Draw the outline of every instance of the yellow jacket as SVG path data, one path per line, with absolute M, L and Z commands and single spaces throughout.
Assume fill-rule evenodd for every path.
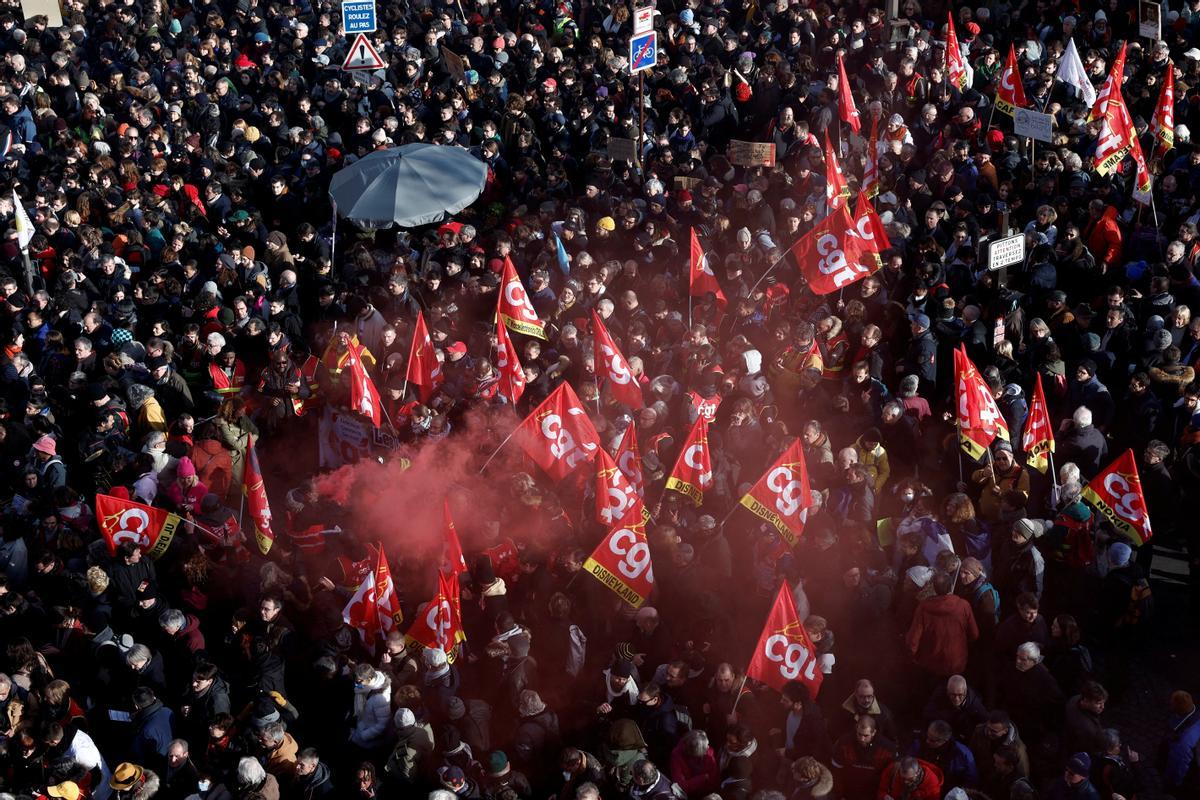
M 858 456 L 858 462 L 867 469 L 868 474 L 873 481 L 875 493 L 879 493 L 890 477 L 890 467 L 886 450 L 879 443 L 872 449 L 868 450 L 860 437 L 855 443 L 854 448 Z

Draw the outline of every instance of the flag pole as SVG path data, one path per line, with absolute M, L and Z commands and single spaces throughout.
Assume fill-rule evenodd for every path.
M 518 425 L 504 439 L 488 458 L 481 467 L 478 474 L 482 474 L 491 462 L 500 451 L 516 433 L 520 426 Z
M 964 468 L 962 456 L 961 433 L 960 423 L 956 414 L 955 427 L 956 434 L 955 437 L 955 448 L 957 455 L 959 478 L 959 483 L 965 483 L 964 476 Z
M 730 713 L 734 713 L 744 690 L 748 675 L 745 671 L 743 677 L 739 686 L 735 700 Z
M 331 198 L 332 213 L 330 253 L 330 260 L 331 268 L 336 265 L 336 249 L 337 227 L 337 202 Z
M 183 519 L 184 523 L 192 526 L 192 527 L 204 532 L 215 538 L 222 539 L 223 537 L 211 529 L 199 524 L 192 519 Z M 239 528 L 241 523 L 240 520 L 240 512 L 239 515 Z

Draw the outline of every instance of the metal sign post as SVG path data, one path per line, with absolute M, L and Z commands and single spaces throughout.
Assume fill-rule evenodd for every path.
M 629 62 L 631 75 L 637 75 L 639 80 L 638 105 L 638 146 L 639 164 L 644 133 L 644 111 L 645 105 L 644 82 L 644 72 L 653 68 L 657 62 L 657 33 L 652 30 L 646 33 L 632 35 L 629 41 Z
M 998 286 L 1002 288 L 1007 284 L 1007 268 L 1013 265 L 1023 263 L 1025 259 L 1025 236 L 1022 232 L 1014 235 L 1004 237 L 987 242 L 987 270 L 998 272 L 997 279 Z M 1003 223 L 1002 230 L 1007 234 L 1007 212 L 1003 216 Z

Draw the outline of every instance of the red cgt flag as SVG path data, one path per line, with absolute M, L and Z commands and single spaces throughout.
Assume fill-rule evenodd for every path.
M 866 274 L 870 274 L 882 267 L 882 255 L 890 246 L 886 229 L 865 193 L 861 190 L 856 199 L 853 215 L 853 226 L 850 230 L 853 258 L 859 270 L 866 270 Z
M 702 297 L 709 293 L 714 294 L 719 308 L 723 311 L 727 307 L 728 302 L 709 264 L 694 227 L 690 231 L 690 254 L 689 295 L 693 297 Z
M 879 157 L 878 146 L 879 139 L 878 132 L 878 125 L 879 117 L 872 113 L 870 135 L 867 144 L 865 159 L 865 164 L 862 182 L 862 190 L 868 198 L 872 198 L 879 194 L 881 188 L 878 155 Z
M 1022 449 L 1025 453 L 1026 463 L 1045 475 L 1049 465 L 1049 454 L 1055 451 L 1055 444 L 1052 426 L 1044 393 L 1040 372 L 1035 374 L 1035 385 L 1027 419 L 1022 437 Z
M 1120 49 L 1110 68 L 1110 72 L 1098 93 L 1088 116 L 1088 122 L 1102 118 L 1107 115 L 1110 100 L 1115 93 L 1119 93 L 1124 81 L 1124 69 L 1127 47 L 1126 42 L 1122 42 Z
M 945 73 L 949 82 L 961 91 L 966 86 L 968 78 L 966 64 L 963 58 L 955 29 L 952 11 L 948 13 L 948 24 L 945 57 Z
M 843 57 L 839 54 L 837 59 L 839 79 L 838 86 L 838 100 L 839 116 L 841 120 L 847 123 L 853 132 L 859 133 L 861 129 L 861 122 L 860 115 L 855 103 L 844 64 Z
M 594 358 L 597 379 L 605 379 L 613 397 L 621 404 L 638 410 L 644 406 L 642 391 L 626 360 L 616 345 L 598 313 L 593 310 L 592 315 L 594 347 Z
M 526 289 L 520 280 L 510 259 L 506 256 L 504 260 L 504 266 L 498 301 L 497 312 L 500 320 L 513 332 L 527 335 L 546 340 L 544 328 L 545 324 L 537 315 L 529 299 Z
M 103 535 L 110 555 L 115 555 L 118 545 L 128 541 L 136 543 L 140 551 L 154 560 L 161 557 L 167 550 L 182 520 L 179 516 L 161 509 L 104 494 L 97 494 L 95 500 L 97 522 Z
M 374 571 L 374 578 L 377 616 L 380 632 L 385 635 L 400 624 L 404 620 L 399 598 L 381 542 L 378 548 L 378 556 Z
M 641 457 L 636 435 L 635 423 L 631 420 L 628 427 L 622 436 L 614 457 L 616 464 L 639 497 L 644 500 L 645 496 Z
M 824 135 L 824 152 L 826 187 L 826 205 L 832 211 L 844 207 L 849 196 L 849 189 L 835 152 L 832 147 L 827 130 Z
M 807 686 L 812 697 L 817 697 L 824 675 L 818 667 L 816 650 L 798 615 L 790 587 L 785 581 L 781 586 L 767 619 L 747 669 L 747 676 L 780 691 L 790 682 L 798 681 Z
M 690 498 L 697 507 L 703 504 L 704 491 L 712 482 L 712 463 L 708 443 L 708 424 L 703 416 L 699 416 L 689 432 L 665 486 L 666 489 L 673 490 Z
M 499 386 L 498 393 L 504 397 L 510 404 L 515 405 L 523 394 L 526 386 L 526 378 L 515 347 L 504 324 L 498 322 L 496 330 L 497 340 L 495 350 L 496 365 L 499 376 Z
M 1152 154 L 1156 157 L 1162 157 L 1174 147 L 1175 136 L 1174 131 L 1174 123 L 1175 85 L 1174 72 L 1175 68 L 1172 62 L 1168 62 L 1151 125 L 1152 138 L 1156 143 Z
M 1104 515 L 1117 531 L 1124 535 L 1136 546 L 1141 546 L 1152 538 L 1152 531 L 1133 451 L 1129 449 L 1114 461 L 1085 487 L 1082 493 L 1083 498 Z
M 643 524 L 648 517 L 642 498 L 609 454 L 602 448 L 597 451 L 595 462 L 595 487 L 596 521 L 608 527 L 622 525 L 635 526 Z
M 620 526 L 613 528 L 585 562 L 584 570 L 617 594 L 623 601 L 635 608 L 640 607 L 647 600 L 654 588 L 654 579 L 650 552 L 644 526 L 633 527 Z
M 527 455 L 554 480 L 562 480 L 581 464 L 590 460 L 599 448 L 599 437 L 573 389 L 565 381 L 524 419 L 516 432 L 518 443 Z
M 964 345 L 954 352 L 955 382 L 958 414 L 957 424 L 961 447 L 975 460 L 981 460 L 995 439 L 1009 440 L 1009 430 L 990 389 L 966 354 Z
M 460 589 L 456 578 L 438 571 L 438 591 L 413 622 L 406 634 L 408 639 L 431 649 L 440 649 L 446 653 L 448 662 L 453 663 L 458 653 L 457 643 L 465 641 L 466 637 L 461 621 Z
M 374 648 L 380 630 L 379 611 L 375 581 L 375 572 L 372 570 L 367 572 L 343 610 L 343 620 L 346 625 L 358 631 L 363 642 Z
M 275 537 L 271 527 L 272 516 L 259 461 L 253 442 L 247 448 L 242 490 L 246 498 L 246 506 L 253 525 L 256 541 L 260 551 L 264 556 L 270 551 Z
M 1004 67 L 1001 73 L 995 97 L 995 109 L 1010 116 L 1014 116 L 1016 108 L 1024 108 L 1028 106 L 1020 73 L 1018 69 L 1014 46 L 1010 44 L 1010 50 Z
M 346 370 L 350 378 L 350 404 L 354 411 L 370 419 L 376 428 L 380 427 L 382 420 L 382 405 L 380 396 L 363 362 L 362 346 L 351 343 L 345 365 Z
M 872 271 L 857 262 L 857 243 L 850 231 L 855 227 L 845 204 L 829 215 L 793 245 L 789 252 L 813 294 L 826 295 L 866 277 Z
M 426 404 L 444 380 L 444 375 L 423 316 L 423 312 L 418 311 L 406 372 L 406 381 L 419 386 L 419 399 Z
M 741 498 L 740 504 L 775 527 L 781 536 L 790 546 L 794 546 L 803 534 L 808 509 L 812 504 L 809 480 L 801 441 L 797 439 L 763 475 L 747 494 Z

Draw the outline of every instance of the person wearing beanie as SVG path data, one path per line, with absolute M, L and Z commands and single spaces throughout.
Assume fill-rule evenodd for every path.
M 1011 545 L 1008 549 L 1008 557 L 997 564 L 995 571 L 995 584 L 1000 593 L 1005 610 L 1011 612 L 1017 597 L 1023 593 L 1029 593 L 1038 599 L 1042 595 L 1045 570 L 1045 560 L 1035 544 L 1035 539 L 1043 535 L 1046 526 L 1040 521 L 1022 517 L 1013 524 L 1010 537 Z
M 1000 519 L 1000 499 L 1004 492 L 1015 491 L 1028 498 L 1030 490 L 1030 476 L 1022 463 L 1018 461 L 1014 455 L 1012 443 L 998 439 L 992 449 L 991 463 L 973 473 L 970 478 L 974 495 L 979 497 L 979 517 L 990 525 L 995 525 Z
M 487 753 L 491 744 L 491 733 L 492 707 L 482 700 L 473 698 L 465 699 L 452 695 L 445 703 L 446 715 L 450 726 L 457 731 L 464 743 L 475 753 Z
M 1078 752 L 1068 758 L 1062 773 L 1047 787 L 1042 800 L 1100 800 L 1100 794 L 1090 781 L 1092 761 L 1088 753 Z
M 1116 541 L 1109 546 L 1107 553 L 1109 569 L 1101 584 L 1098 606 L 1098 619 L 1109 646 L 1107 686 L 1114 696 L 1114 702 L 1122 696 L 1127 688 L 1131 677 L 1133 655 L 1141 646 L 1153 608 L 1153 593 L 1144 571 L 1133 559 L 1133 549 L 1125 541 Z
M 440 648 L 425 648 L 422 652 L 422 661 L 424 669 L 422 693 L 427 704 L 439 714 L 444 714 L 447 702 L 458 693 L 461 682 L 459 670 L 455 665 L 449 663 L 446 653 Z
M 486 773 L 482 782 L 485 796 L 498 798 L 507 796 L 530 797 L 533 793 L 529 780 L 524 773 L 513 768 L 505 751 L 496 750 L 488 756 L 485 766 Z
M 549 709 L 536 691 L 525 689 L 520 694 L 517 710 L 520 720 L 513 737 L 512 760 L 525 774 L 534 785 L 542 785 L 552 773 L 554 759 L 561 749 L 559 722 L 556 713 Z

